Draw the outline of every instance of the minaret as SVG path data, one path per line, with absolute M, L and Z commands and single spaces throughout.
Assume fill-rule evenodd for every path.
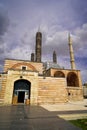
M 34 62 L 34 53 L 31 53 L 31 61 Z
M 36 34 L 36 45 L 35 50 L 36 58 L 36 62 L 41 62 L 41 58 L 42 46 L 42 33 L 38 31 Z
M 57 58 L 55 50 L 53 53 L 53 63 L 57 63 Z
M 72 40 L 69 32 L 68 41 L 69 46 L 70 56 L 71 68 L 72 69 L 76 69 L 75 62 L 73 49 L 72 44 Z

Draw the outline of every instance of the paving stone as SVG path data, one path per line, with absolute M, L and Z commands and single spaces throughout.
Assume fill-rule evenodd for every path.
M 19 106 L 12 106 L 0 107 L 0 130 L 80 130 L 82 129 L 78 128 L 65 120 L 59 117 L 58 114 L 61 112 L 50 112 L 42 107 L 38 106 L 27 106 L 21 105 Z

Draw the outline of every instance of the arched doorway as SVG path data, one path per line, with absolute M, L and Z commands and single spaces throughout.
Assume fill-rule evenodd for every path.
M 27 80 L 21 79 L 14 82 L 14 84 L 13 98 L 13 104 L 21 103 L 28 104 L 30 103 L 30 99 L 31 89 L 31 83 Z

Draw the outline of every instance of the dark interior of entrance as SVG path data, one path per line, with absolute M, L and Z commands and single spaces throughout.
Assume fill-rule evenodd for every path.
M 18 96 L 18 103 L 24 103 L 25 92 L 19 91 Z
M 15 80 L 14 85 L 13 98 L 12 103 L 15 104 L 19 103 L 30 104 L 30 100 L 31 88 L 31 83 L 27 80 L 21 79 L 16 81 Z

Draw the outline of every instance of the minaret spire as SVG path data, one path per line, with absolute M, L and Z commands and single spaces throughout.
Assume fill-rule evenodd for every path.
M 40 31 L 40 26 L 39 24 L 38 31 L 39 33 Z
M 71 65 L 71 69 L 76 69 L 75 62 L 73 49 L 72 44 L 72 40 L 69 32 L 68 37 L 68 42 L 70 54 L 70 59 Z
M 34 53 L 31 53 L 31 61 L 34 62 Z
M 53 53 L 53 63 L 57 63 L 57 58 L 55 50 Z
M 38 31 L 36 34 L 36 45 L 35 50 L 36 60 L 34 61 L 38 62 L 41 62 L 42 50 L 42 33 Z

